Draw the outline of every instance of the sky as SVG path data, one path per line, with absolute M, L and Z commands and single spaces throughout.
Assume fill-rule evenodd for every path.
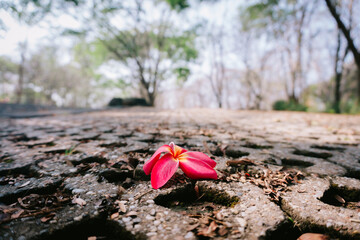
M 224 44 L 225 60 L 226 67 L 231 70 L 240 71 L 244 69 L 243 56 L 245 51 L 253 55 L 257 54 L 262 55 L 267 47 L 271 42 L 267 39 L 260 40 L 250 46 L 244 46 L 241 40 L 241 35 L 234 37 L 235 30 L 239 28 L 238 9 L 240 5 L 249 3 L 244 0 L 224 0 L 212 4 L 193 1 L 192 8 L 188 9 L 185 13 L 175 16 L 175 25 L 186 28 L 202 20 L 208 21 L 209 26 L 221 26 Z M 59 30 L 65 28 L 75 28 L 81 26 L 78 22 L 68 15 L 58 13 L 57 17 L 51 16 L 46 16 L 42 22 L 33 26 L 21 25 L 2 9 L 0 9 L 0 17 L 7 27 L 6 31 L 0 30 L 0 56 L 8 56 L 17 61 L 20 59 L 19 44 L 26 40 L 28 44 L 28 53 L 36 52 L 42 46 L 54 43 L 61 48 L 60 61 L 65 64 L 71 60 L 70 49 L 74 44 L 75 38 L 65 37 L 59 37 Z M 195 80 L 204 79 L 211 70 L 211 61 L 212 57 L 211 52 L 205 38 L 198 38 L 198 49 L 201 55 L 194 65 L 191 66 L 192 72 L 191 78 L 186 82 L 185 87 L 191 87 Z M 332 73 L 332 69 L 329 63 L 331 59 L 325 55 L 329 54 L 326 49 L 321 56 L 315 56 L 328 61 L 321 63 L 323 69 L 318 72 L 323 76 L 316 76 L 311 73 L 308 74 L 309 78 L 305 80 L 309 83 L 319 81 L 320 77 L 324 80 L 328 80 Z M 100 68 L 100 72 L 113 79 L 117 78 L 123 72 L 118 68 L 115 63 L 111 63 Z M 322 22 L 316 19 L 315 22 L 330 29 L 335 25 L 334 21 Z M 113 19 L 120 24 L 126 25 L 126 21 L 124 21 L 120 17 Z M 170 92 L 178 90 L 176 84 L 172 84 L 168 91 Z M 156 11 L 153 11 L 149 18 L 157 18 Z M 253 66 L 259 59 L 255 55 Z M 322 41 L 316 41 L 316 44 L 322 44 Z M 328 45 L 332 41 L 325 41 Z M 334 48 L 329 45 L 329 49 Z M 173 97 L 174 93 L 169 95 Z

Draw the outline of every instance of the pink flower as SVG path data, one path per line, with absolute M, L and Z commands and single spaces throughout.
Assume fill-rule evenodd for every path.
M 217 172 L 213 169 L 216 165 L 216 162 L 203 153 L 199 152 L 188 151 L 178 146 L 172 142 L 168 145 L 164 145 L 159 148 L 153 155 L 150 160 L 145 163 L 143 169 L 146 175 L 151 174 L 151 183 L 153 188 L 157 189 L 163 186 L 174 174 L 179 166 L 186 175 L 192 179 L 217 179 Z M 160 157 L 162 153 L 166 153 L 161 157 Z

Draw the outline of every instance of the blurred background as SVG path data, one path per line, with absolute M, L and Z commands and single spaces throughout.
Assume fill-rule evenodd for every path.
M 238 0 L 43 0 L 0 0 L 0 103 L 34 104 L 64 107 L 100 108 L 106 106 L 114 98 L 143 98 L 150 105 L 160 108 L 176 108 L 203 107 L 237 109 L 314 111 L 337 113 L 360 113 L 360 0 L 256 0 L 252 1 Z

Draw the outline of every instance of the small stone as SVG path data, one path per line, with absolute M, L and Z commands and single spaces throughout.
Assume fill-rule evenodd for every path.
M 136 224 L 140 223 L 141 221 L 142 220 L 138 217 L 134 219 L 133 218 L 133 223 Z
M 91 191 L 89 191 L 85 194 L 88 195 L 95 195 L 95 192 Z
M 18 240 L 26 240 L 26 237 L 25 236 L 21 236 L 16 239 Z
M 137 212 L 133 211 L 131 211 L 127 213 L 126 216 L 135 218 L 137 216 Z
M 148 237 L 155 236 L 158 234 L 155 232 L 150 232 L 146 234 Z
M 74 221 L 81 221 L 83 217 L 81 214 L 80 216 L 74 217 Z
M 73 189 L 72 192 L 72 194 L 77 194 L 81 193 L 85 191 L 86 190 L 82 189 L 76 188 L 78 189 Z
M 56 224 L 57 222 L 57 220 L 50 220 L 49 223 L 52 224 Z
M 235 215 L 239 214 L 239 210 L 237 209 L 231 209 L 230 211 Z
M 161 222 L 158 220 L 157 220 L 152 223 L 156 226 L 160 225 Z
M 73 173 L 77 172 L 77 168 L 73 168 L 69 169 L 70 174 L 71 173 Z
M 256 210 L 256 206 L 252 206 L 250 207 L 246 210 L 248 213 L 250 213 Z
M 155 216 L 156 212 L 156 210 L 154 208 L 150 210 L 150 214 L 151 216 Z
M 123 218 L 122 221 L 125 223 L 127 223 L 131 221 L 131 217 L 125 217 L 127 218 Z
M 187 232 L 187 234 L 183 237 L 186 239 L 196 238 L 195 237 L 195 236 L 193 232 Z
M 145 201 L 149 204 L 154 204 L 154 201 L 150 199 L 150 200 Z
M 153 221 L 155 218 L 155 217 L 148 215 L 145 217 L 146 219 L 147 220 Z
M 240 227 L 246 227 L 247 223 L 247 221 L 245 219 L 237 217 L 238 218 L 235 218 L 236 221 Z

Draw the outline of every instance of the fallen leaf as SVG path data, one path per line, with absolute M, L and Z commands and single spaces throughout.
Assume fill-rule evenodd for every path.
M 223 214 L 222 216 L 221 212 L 217 212 L 215 215 L 216 219 L 221 221 L 222 219 L 223 221 Z
M 118 218 L 119 217 L 119 213 L 117 212 L 115 213 L 113 213 L 110 218 L 113 220 L 114 219 Z
M 246 158 L 242 158 L 244 159 L 234 160 L 228 160 L 226 163 L 226 165 L 236 167 L 243 165 L 255 165 L 254 161 L 250 159 Z
M 55 215 L 55 213 L 50 213 L 49 215 L 45 216 L 40 219 L 41 221 L 41 222 L 45 223 L 52 219 Z
M 191 225 L 187 228 L 187 231 L 191 231 L 197 228 L 200 224 L 198 222 L 197 224 Z
M 338 195 L 334 195 L 335 199 L 339 202 L 343 204 L 347 203 L 346 202 L 342 197 Z
M 22 209 L 20 210 L 15 213 L 11 215 L 11 219 L 16 219 L 20 217 L 20 215 L 25 211 Z
M 126 207 L 124 203 L 120 202 L 119 201 L 118 205 L 121 212 L 126 213 Z
M 219 235 L 222 236 L 226 235 L 228 232 L 228 228 L 227 230 L 226 226 L 220 226 L 218 232 Z
M 18 188 L 21 188 L 26 186 L 30 184 L 31 182 L 32 181 L 28 181 L 26 182 L 20 186 L 16 187 Z

